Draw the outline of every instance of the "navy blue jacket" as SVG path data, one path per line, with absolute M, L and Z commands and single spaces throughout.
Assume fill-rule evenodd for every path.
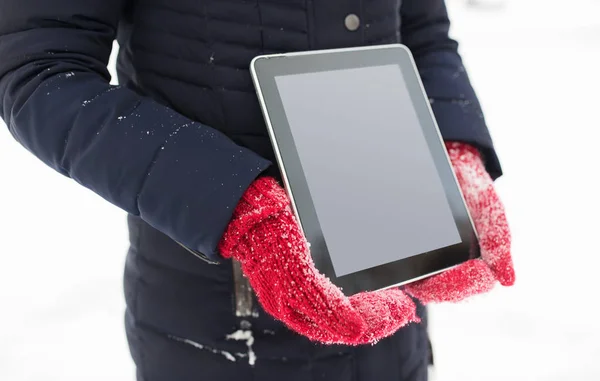
M 442 0 L 411 0 L 404 2 L 399 19 L 399 0 L 359 1 L 321 1 L 287 0 L 265 2 L 204 0 L 158 1 L 91 0 L 83 1 L 4 0 L 0 2 L 0 113 L 15 138 L 45 163 L 188 246 L 213 257 L 219 239 L 241 194 L 257 175 L 269 166 L 270 154 L 247 69 L 250 58 L 262 53 L 394 42 L 404 42 L 413 52 L 444 138 L 473 142 L 485 151 L 490 172 L 497 176 L 501 172 L 478 103 L 457 52 L 457 44 L 449 38 L 446 12 Z M 124 77 L 123 86 L 111 87 L 106 67 L 117 31 L 122 48 L 119 68 Z M 344 29 L 344 14 L 363 11 L 363 30 L 354 33 Z M 258 135 L 266 141 L 260 145 L 238 135 Z M 312 17 L 306 18 L 307 3 Z
M 277 170 L 272 165 L 274 158 L 248 71 L 249 61 L 258 54 L 403 42 L 412 50 L 444 139 L 468 142 L 480 148 L 492 177 L 500 176 L 501 170 L 476 97 L 457 51 L 457 43 L 448 37 L 449 22 L 443 0 L 13 0 L 0 0 L 0 112 L 14 138 L 50 167 L 81 184 L 129 213 L 132 242 L 126 275 L 130 341 L 134 357 L 150 338 L 142 339 L 142 329 L 209 342 L 240 322 L 218 318 L 227 308 L 215 289 L 222 280 L 224 294 L 231 293 L 231 268 L 217 257 L 216 246 L 238 201 L 248 185 L 261 173 Z M 121 47 L 118 60 L 119 86 L 110 86 L 107 64 L 115 37 Z M 202 263 L 175 244 L 174 240 L 221 263 L 218 267 Z M 361 24 L 356 31 L 347 30 L 343 21 L 348 14 L 357 14 Z M 164 379 L 151 372 L 140 375 L 140 379 Z M 203 287 L 212 291 L 200 296 L 189 292 Z M 160 294 L 177 295 L 177 303 L 171 298 L 160 299 Z M 138 355 L 138 369 L 145 370 Z M 224 329 L 206 329 L 221 324 Z

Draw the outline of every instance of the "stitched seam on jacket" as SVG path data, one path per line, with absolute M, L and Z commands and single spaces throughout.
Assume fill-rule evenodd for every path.
M 246 49 L 250 51 L 254 52 L 260 49 L 260 45 L 258 44 L 253 45 L 230 41 L 221 40 L 210 42 L 205 38 L 199 37 L 192 37 L 170 31 L 167 31 L 154 28 L 142 22 L 139 22 L 138 30 L 145 30 L 146 32 L 151 29 L 151 33 L 162 34 L 188 41 L 199 43 L 207 44 L 211 43 L 213 45 L 217 44 L 222 45 L 229 46 L 233 48 L 238 48 Z M 285 50 L 270 49 L 268 50 L 274 53 L 281 53 Z
M 168 80 L 179 82 L 189 86 L 196 87 L 203 91 L 212 91 L 212 89 L 207 85 L 200 84 L 196 83 L 191 83 L 191 81 L 183 79 L 170 75 L 162 73 L 154 69 L 148 68 L 137 68 L 137 74 L 145 72 L 149 74 L 163 79 Z
M 241 22 L 238 20 L 228 19 L 217 16 L 207 14 L 206 17 L 204 15 L 197 13 L 178 10 L 167 7 L 163 5 L 156 5 L 154 9 L 167 11 L 181 15 L 195 17 L 201 19 L 207 23 L 212 21 L 227 24 L 232 24 L 238 26 L 242 26 L 251 27 L 259 29 L 271 29 L 276 31 L 281 29 L 282 25 L 272 25 L 259 23 L 257 24 L 246 22 Z M 294 27 L 284 26 L 284 29 L 289 32 L 300 34 L 307 34 L 306 30 L 299 29 Z M 153 24 L 148 23 L 144 23 L 145 26 L 150 28 L 157 29 Z M 392 16 L 387 16 L 383 19 L 391 17 Z M 164 29 L 160 29 L 158 30 L 164 31 Z M 302 9 L 303 13 L 306 10 Z
M 202 43 L 206 44 L 210 43 L 215 44 L 221 44 L 229 46 L 248 49 L 254 51 L 260 48 L 260 44 L 251 44 L 225 40 L 226 39 L 218 39 L 211 42 L 205 37 L 199 36 L 191 37 L 182 33 L 178 33 L 170 30 L 159 29 L 148 23 L 141 21 L 140 20 L 136 26 L 138 30 L 142 30 L 146 32 L 168 35 L 174 37 L 187 41 L 192 41 L 198 43 Z M 286 29 L 287 32 L 295 33 L 299 36 L 305 36 L 309 34 L 305 32 L 297 32 L 291 29 Z M 283 52 L 286 50 L 269 49 L 275 52 Z M 277 27 L 274 31 L 279 31 L 282 27 Z
M 233 65 L 223 64 L 213 64 L 213 65 L 203 62 L 199 60 L 195 60 L 188 58 L 177 56 L 176 55 L 164 52 L 153 51 L 149 49 L 138 44 L 135 44 L 131 47 L 138 52 L 158 57 L 164 57 L 178 61 L 189 63 L 196 65 L 201 65 L 207 67 L 213 67 L 218 66 L 230 69 L 237 70 L 248 70 L 244 67 L 238 67 Z
M 171 10 L 178 12 L 187 13 L 186 11 L 178 11 L 177 9 L 169 7 L 164 4 L 160 2 L 149 0 L 148 0 L 147 5 L 152 7 L 164 9 Z M 235 5 L 239 5 L 240 3 L 249 5 L 253 4 L 253 0 L 218 0 L 221 2 L 228 3 L 226 2 L 231 3 Z
M 141 22 L 139 22 L 138 30 L 142 30 L 146 33 L 162 34 L 178 38 L 182 40 L 203 44 L 220 45 L 234 49 L 244 49 L 250 51 L 255 57 L 257 49 L 263 53 L 284 53 L 288 50 L 280 48 L 265 48 L 261 51 L 260 43 L 252 45 L 250 44 L 245 44 L 237 42 L 222 40 L 209 41 L 205 38 L 199 37 L 191 37 L 169 31 L 153 28 Z M 138 42 L 134 46 L 141 46 Z M 304 36 L 308 36 L 308 34 L 301 34 Z M 231 65 L 229 66 L 237 68 L 236 66 Z
M 238 66 L 231 64 L 224 64 L 220 63 L 211 65 L 204 63 L 199 60 L 194 60 L 187 58 L 181 58 L 181 57 L 157 51 L 152 51 L 138 43 L 131 45 L 136 48 L 141 47 L 140 50 L 151 54 L 162 55 L 188 62 L 196 64 L 202 64 L 206 66 L 221 66 L 234 69 L 244 70 L 248 71 L 248 65 L 249 61 L 240 66 Z M 210 45 L 206 42 L 207 46 L 221 45 L 228 46 L 234 49 L 242 49 L 247 50 L 253 58 L 258 50 L 264 53 L 284 53 L 287 51 L 283 49 L 266 48 L 258 46 L 243 45 L 224 41 L 218 41 L 210 43 Z
M 178 56 L 170 53 L 153 51 L 147 48 L 139 46 L 140 45 L 136 44 L 132 46 L 137 52 L 150 55 L 152 56 L 168 58 L 174 60 L 203 66 L 210 67 L 220 66 L 228 69 L 237 70 L 245 70 L 245 69 L 231 65 L 217 64 L 213 65 L 203 62 L 199 60 L 195 60 L 188 58 Z
M 218 87 L 212 88 L 208 86 L 195 83 L 189 83 L 192 81 L 185 79 L 181 79 L 170 75 L 166 75 L 157 71 L 153 69 L 145 68 L 136 69 L 138 73 L 146 72 L 150 74 L 164 79 L 179 82 L 191 86 L 197 87 L 204 91 L 223 91 L 240 92 L 250 94 L 252 94 L 252 90 L 249 86 L 248 89 L 237 89 L 222 87 Z
M 154 2 L 150 2 L 148 5 L 155 9 L 167 11 L 187 16 L 193 16 L 201 18 L 204 18 L 204 15 L 196 13 L 190 10 L 186 10 L 184 11 L 169 7 L 164 4 Z M 279 26 L 259 25 L 248 23 L 240 23 L 239 21 L 228 19 L 213 15 L 207 15 L 210 20 L 220 21 L 229 23 L 233 23 L 237 25 L 247 25 L 260 27 L 264 27 L 279 28 Z M 268 4 L 276 8 L 287 10 L 291 9 L 294 10 L 306 11 L 306 8 L 302 8 L 301 6 L 291 6 L 288 4 L 284 5 L 280 3 L 273 2 L 261 0 L 262 3 Z M 239 5 L 239 1 L 223 0 L 218 1 L 225 2 L 231 2 Z M 250 1 L 244 1 L 244 3 L 249 5 L 255 3 Z

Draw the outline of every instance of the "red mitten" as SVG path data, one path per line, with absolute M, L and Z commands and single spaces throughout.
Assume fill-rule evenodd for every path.
M 453 167 L 478 234 L 481 251 L 481 259 L 474 259 L 447 271 L 406 286 L 405 290 L 425 303 L 436 302 L 456 302 L 473 295 L 490 291 L 498 280 L 503 286 L 510 286 L 515 282 L 515 276 L 510 252 L 511 240 L 510 233 L 504 208 L 494 188 L 493 181 L 487 172 L 477 149 L 466 144 L 450 142 L 445 144 Z
M 359 294 L 347 297 L 314 267 L 307 243 L 293 215 L 287 195 L 274 179 L 269 177 L 256 180 L 244 194 L 222 239 L 219 248 L 222 255 L 227 258 L 233 257 L 241 263 L 242 271 L 247 277 L 265 311 L 284 323 L 291 329 L 313 340 L 329 344 L 357 345 L 375 342 L 393 333 L 406 324 L 419 321 L 414 303 L 410 297 L 400 290 L 394 289 Z

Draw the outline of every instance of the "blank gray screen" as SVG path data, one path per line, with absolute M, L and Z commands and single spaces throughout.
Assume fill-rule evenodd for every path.
M 280 76 L 275 79 L 304 173 L 336 275 L 341 276 L 462 242 L 460 236 L 411 100 L 399 66 L 395 65 L 382 66 Z

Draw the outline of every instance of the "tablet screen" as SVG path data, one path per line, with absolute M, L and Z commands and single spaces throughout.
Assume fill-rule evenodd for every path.
M 276 76 L 275 81 L 299 156 L 319 222 L 322 228 L 335 272 L 338 277 L 459 243 L 461 239 L 447 199 L 399 66 L 387 65 L 310 73 Z

